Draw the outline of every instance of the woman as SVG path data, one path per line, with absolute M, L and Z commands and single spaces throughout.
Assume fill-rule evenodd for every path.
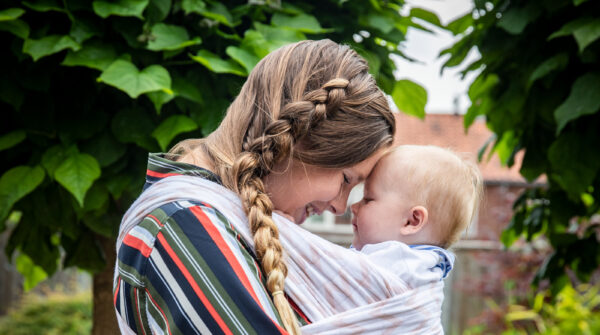
M 146 186 L 173 175 L 192 175 L 218 183 L 236 192 L 241 199 L 254 240 L 252 249 L 228 222 L 228 212 L 220 212 L 211 207 L 211 200 L 168 203 L 154 210 L 134 227 L 122 226 L 117 247 L 118 255 L 114 301 L 121 325 L 126 324 L 134 333 L 220 333 L 299 334 L 299 324 L 311 322 L 302 316 L 302 306 L 297 306 L 283 294 L 286 267 L 277 227 L 270 216 L 275 209 L 301 223 L 310 215 L 328 210 L 336 214 L 344 214 L 349 191 L 368 175 L 384 149 L 392 144 L 395 124 L 384 94 L 378 89 L 365 61 L 349 48 L 327 40 L 301 42 L 278 49 L 265 57 L 253 70 L 218 129 L 205 139 L 183 141 L 166 155 L 150 155 Z

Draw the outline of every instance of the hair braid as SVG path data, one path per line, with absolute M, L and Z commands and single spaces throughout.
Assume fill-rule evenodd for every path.
M 273 294 L 277 292 L 284 292 L 284 281 L 287 274 L 287 268 L 283 256 L 283 248 L 280 242 L 278 229 L 272 218 L 273 205 L 265 190 L 261 177 L 269 173 L 275 163 L 282 158 L 290 156 L 294 140 L 291 131 L 292 127 L 287 120 L 277 120 L 270 123 L 266 128 L 263 136 L 247 141 L 247 151 L 241 153 L 236 160 L 233 167 L 233 175 L 237 181 L 236 190 L 242 200 L 244 209 L 247 215 L 250 229 L 253 235 L 255 251 L 257 256 L 266 275 L 267 288 L 271 293 L 274 304 L 280 315 L 286 329 L 291 334 L 301 334 L 294 314 L 288 301 L 283 294 Z

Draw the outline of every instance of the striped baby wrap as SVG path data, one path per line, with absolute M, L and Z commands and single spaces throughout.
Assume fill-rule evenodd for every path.
M 312 323 L 301 328 L 304 334 L 441 334 L 441 306 L 443 298 L 443 281 L 436 282 L 418 287 L 411 287 L 397 275 L 379 266 L 366 255 L 338 246 L 311 233 L 281 216 L 273 214 L 274 219 L 279 228 L 280 240 L 285 250 L 288 269 L 285 292 L 303 311 Z M 192 200 L 207 202 L 226 217 L 229 222 L 240 234 L 247 244 L 253 247 L 253 241 L 241 202 L 237 195 L 227 188 L 201 178 L 186 176 L 172 176 L 159 181 L 143 192 L 123 217 L 117 242 L 117 251 L 121 245 L 123 237 L 151 211 L 167 203 Z M 119 325 L 123 334 L 133 333 L 117 313 Z

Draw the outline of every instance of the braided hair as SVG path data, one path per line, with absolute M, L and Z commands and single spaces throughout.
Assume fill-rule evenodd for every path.
M 392 145 L 395 123 L 384 95 L 377 87 L 365 61 L 347 46 L 337 44 L 329 40 L 299 42 L 283 47 L 269 54 L 258 63 L 229 109 L 219 128 L 205 139 L 184 141 L 172 149 L 171 153 L 194 155 L 199 152 L 212 163 L 211 169 L 223 180 L 224 185 L 238 193 L 243 204 L 254 240 L 255 253 L 266 276 L 266 284 L 287 331 L 292 334 L 300 334 L 299 327 L 289 303 L 282 293 L 287 272 L 283 248 L 279 240 L 278 229 L 272 218 L 273 204 L 265 189 L 263 178 L 271 172 L 276 164 L 296 159 L 306 164 L 331 168 L 346 168 L 361 162 L 383 147 Z

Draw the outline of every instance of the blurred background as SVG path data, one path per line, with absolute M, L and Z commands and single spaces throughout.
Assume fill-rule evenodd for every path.
M 111 334 L 116 332 L 112 299 L 112 271 L 115 257 L 114 240 L 121 216 L 142 189 L 148 152 L 166 151 L 181 139 L 205 136 L 214 129 L 254 65 L 271 50 L 298 40 L 327 38 L 350 45 L 369 62 L 370 70 L 396 110 L 397 144 L 434 144 L 469 154 L 478 161 L 485 180 L 484 204 L 461 241 L 452 247 L 459 260 L 446 283 L 443 322 L 446 334 L 600 334 L 599 266 L 600 262 L 600 132 L 600 2 L 592 0 L 509 1 L 505 0 L 322 1 L 96 0 L 50 0 L 10 1 L 0 3 L 0 111 L 0 158 L 0 321 L 0 334 Z M 311 218 L 304 227 L 338 244 L 349 245 L 352 239 L 349 212 L 337 217 L 327 214 Z M 358 201 L 362 196 L 361 184 L 351 193 L 349 204 Z

